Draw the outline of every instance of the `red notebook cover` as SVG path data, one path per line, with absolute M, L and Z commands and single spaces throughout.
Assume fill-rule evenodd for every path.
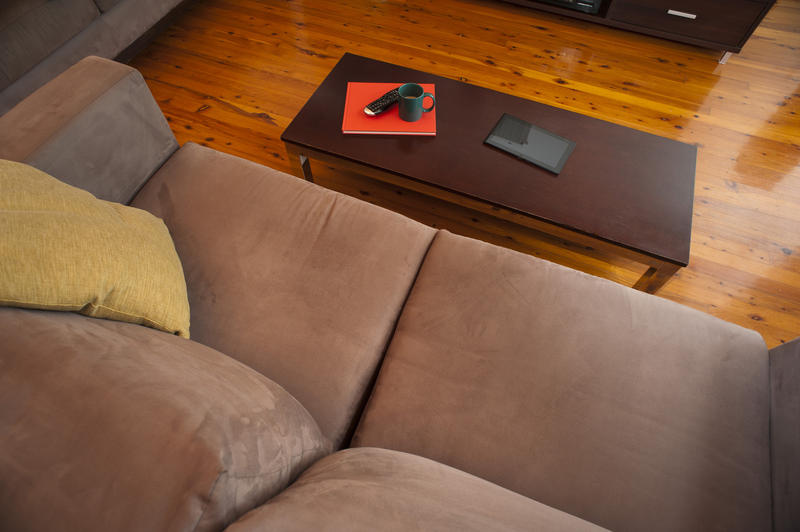
M 379 134 L 402 135 L 436 135 L 436 109 L 424 114 L 421 119 L 415 122 L 407 122 L 400 119 L 397 104 L 377 116 L 366 115 L 363 111 L 364 107 L 390 90 L 399 87 L 402 83 L 378 83 L 348 82 L 342 127 L 343 134 Z M 421 84 L 425 91 L 435 95 L 435 88 L 433 84 Z M 425 98 L 425 105 L 430 105 L 430 98 Z

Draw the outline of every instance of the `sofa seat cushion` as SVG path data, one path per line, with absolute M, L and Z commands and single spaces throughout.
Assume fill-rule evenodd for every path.
M 228 528 L 226 532 L 299 531 L 428 531 L 478 532 L 490 531 L 599 531 L 603 529 L 466 473 L 421 457 L 384 449 L 363 448 L 341 451 L 314 464 L 288 489 L 262 506 L 252 511 Z
M 62 44 L 81 31 L 99 16 L 99 11 L 93 0 L 4 0 L 0 6 L 0 90 L 4 89 L 41 61 Z
M 384 447 L 421 455 L 466 471 L 571 514 L 616 531 L 769 530 L 770 510 L 768 361 L 766 347 L 758 334 L 671 302 L 502 248 L 440 231 L 432 244 L 401 318 L 354 441 L 354 446 Z
M 189 337 L 189 308 L 182 268 L 168 231 L 163 222 L 146 211 L 99 200 L 86 191 L 68 185 L 28 165 L 0 159 L 0 257 L 0 305 L 53 310 L 76 311 L 90 316 L 138 323 L 183 336 Z
M 434 234 L 434 230 L 402 216 L 322 188 L 292 176 L 194 144 L 184 145 L 140 191 L 132 204 L 162 217 L 170 230 L 185 271 L 192 316 L 192 338 L 223 351 L 281 384 L 312 413 L 324 433 L 339 447 L 348 437 L 420 264 Z
M 329 452 L 329 444 L 307 411 L 279 386 L 227 356 L 194 342 L 131 324 L 92 319 L 74 314 L 0 308 L 0 480 L 0 529 L 20 531 L 68 530 L 95 531 L 218 530 L 285 488 L 306 467 Z

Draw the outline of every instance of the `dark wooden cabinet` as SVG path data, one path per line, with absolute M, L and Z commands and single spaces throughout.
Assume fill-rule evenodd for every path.
M 609 3 L 607 18 L 643 27 L 663 31 L 680 36 L 686 36 L 722 44 L 731 47 L 739 46 L 744 36 L 749 36 L 751 28 L 765 9 L 765 4 L 750 0 L 732 0 L 699 2 L 694 0 L 615 0 Z
M 739 52 L 747 40 L 776 0 L 605 0 L 597 14 L 585 13 L 550 3 L 534 0 L 504 0 L 509 2 L 585 20 L 708 48 L 731 52 Z

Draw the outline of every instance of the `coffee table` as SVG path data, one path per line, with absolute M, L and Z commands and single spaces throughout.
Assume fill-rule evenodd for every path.
M 649 266 L 633 288 L 655 293 L 689 258 L 697 147 L 550 106 L 427 73 L 346 53 L 289 125 L 281 137 L 299 175 L 313 182 L 310 160 L 317 160 L 482 212 L 612 256 L 620 256 Z M 436 83 L 437 105 L 437 133 L 436 137 L 406 136 L 344 135 L 341 131 L 345 91 L 349 81 Z M 576 148 L 558 176 L 487 145 L 483 141 L 504 112 L 508 113 L 576 142 Z

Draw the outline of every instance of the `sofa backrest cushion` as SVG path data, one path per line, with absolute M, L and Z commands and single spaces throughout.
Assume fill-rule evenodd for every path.
M 45 85 L 0 117 L 0 158 L 28 163 L 69 184 L 87 190 L 101 199 L 127 204 L 142 185 L 178 147 L 176 140 L 142 77 L 136 70 L 116 62 L 95 57 L 87 57 Z
M 329 444 L 307 411 L 278 385 L 227 356 L 189 340 L 139 326 L 66 313 L 0 308 L 0 522 L 2 530 L 63 530 L 104 531 L 182 530 L 217 531 L 285 488 L 306 467 L 329 452 Z
M 192 316 L 192 338 L 227 353 L 282 385 L 310 411 L 325 434 L 339 447 L 348 440 L 402 308 L 435 231 L 403 216 L 239 158 L 191 143 L 184 145 L 145 186 L 131 204 L 165 219 L 184 267 Z
M 405 307 L 355 438 L 354 446 L 383 447 L 425 456 L 474 474 L 559 509 L 615 531 L 738 531 L 770 530 L 769 393 L 767 349 L 758 334 L 669 301 L 522 254 L 441 231 L 436 236 Z
M 0 5 L 0 90 L 4 89 L 41 61 L 62 44 L 81 31 L 99 16 L 99 10 L 93 0 L 4 0 Z

